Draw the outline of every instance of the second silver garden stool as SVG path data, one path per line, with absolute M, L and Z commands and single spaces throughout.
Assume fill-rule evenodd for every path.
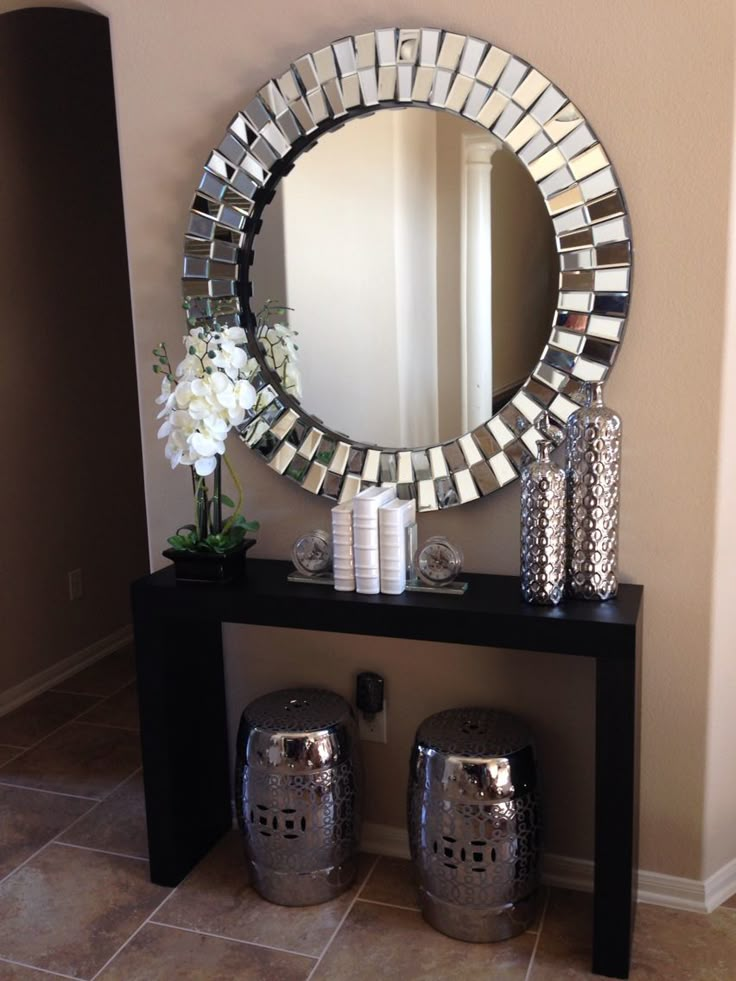
M 535 918 L 538 883 L 540 821 L 535 758 L 528 727 L 511 715 L 487 709 L 452 709 L 431 716 L 420 725 L 412 753 L 409 790 L 409 826 L 411 853 L 419 879 L 420 906 L 425 919 L 438 930 L 459 940 L 485 942 L 506 939 L 527 930 Z
M 350 887 L 356 875 L 360 825 L 361 770 L 359 761 L 357 728 L 350 705 L 337 694 L 324 690 L 300 688 L 278 691 L 255 700 L 243 710 L 237 742 L 236 783 L 236 807 L 253 887 L 265 898 L 280 905 L 301 906 L 328 901 Z

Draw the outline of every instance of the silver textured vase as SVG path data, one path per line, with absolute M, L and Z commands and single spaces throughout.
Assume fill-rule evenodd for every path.
M 568 539 L 567 558 L 567 592 L 574 598 L 593 600 L 606 600 L 616 595 L 618 584 L 618 534 L 620 487 L 621 418 L 603 403 L 601 383 L 586 385 L 584 405 L 569 417 L 567 424 Z
M 521 476 L 521 539 L 520 570 L 522 598 L 529 603 L 540 605 L 555 605 L 563 599 L 565 584 L 565 475 L 563 470 L 549 458 L 554 445 L 551 441 L 538 441 L 538 459 L 524 467 Z

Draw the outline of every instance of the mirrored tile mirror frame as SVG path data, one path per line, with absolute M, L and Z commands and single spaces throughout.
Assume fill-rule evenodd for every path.
M 221 321 L 245 326 L 249 352 L 261 365 L 253 380 L 259 395 L 257 405 L 238 429 L 240 437 L 275 470 L 330 501 L 344 501 L 375 483 L 395 483 L 400 497 L 414 497 L 421 512 L 453 506 L 483 497 L 514 480 L 526 462 L 537 455 L 537 441 L 546 427 L 561 427 L 578 406 L 584 381 L 605 381 L 623 338 L 630 293 L 632 251 L 629 219 L 621 188 L 608 156 L 589 124 L 564 94 L 531 65 L 486 41 L 436 29 L 386 29 L 341 39 L 294 62 L 283 75 L 266 83 L 230 124 L 219 146 L 211 153 L 194 197 L 185 238 L 183 294 L 190 298 L 190 315 L 212 317 L 217 302 Z M 502 410 L 473 430 L 438 446 L 398 449 L 357 442 L 313 417 L 285 391 L 266 364 L 256 339 L 249 273 L 263 213 L 281 179 L 321 135 L 359 115 L 420 104 L 460 115 L 488 129 L 516 154 L 538 186 L 554 228 L 559 265 L 559 291 L 550 334 L 529 377 Z

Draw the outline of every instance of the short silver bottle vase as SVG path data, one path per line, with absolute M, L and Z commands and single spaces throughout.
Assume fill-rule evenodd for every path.
M 538 605 L 555 605 L 563 599 L 565 584 L 565 475 L 563 470 L 549 458 L 554 445 L 551 441 L 538 441 L 538 459 L 530 463 L 521 472 L 521 596 L 526 602 Z
M 616 596 L 618 584 L 618 541 L 621 439 L 622 427 L 620 417 L 603 403 L 601 383 L 586 384 L 583 406 L 569 417 L 567 423 L 568 536 L 567 561 L 567 591 L 571 597 L 590 600 L 605 600 Z

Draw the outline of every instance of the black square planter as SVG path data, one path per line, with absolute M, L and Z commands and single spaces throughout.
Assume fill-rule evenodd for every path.
M 217 583 L 228 583 L 243 576 L 245 572 L 246 551 L 257 543 L 255 539 L 245 539 L 239 546 L 225 553 L 188 551 L 172 548 L 164 550 L 162 554 L 174 563 L 176 580 L 186 582 Z

